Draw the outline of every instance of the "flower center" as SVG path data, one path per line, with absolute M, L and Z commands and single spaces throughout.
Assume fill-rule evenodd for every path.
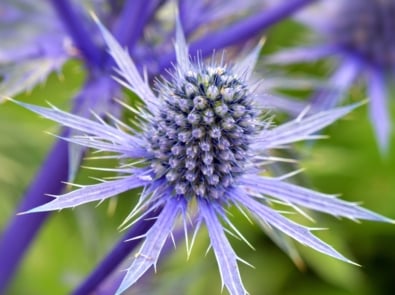
M 158 178 L 164 176 L 173 187 L 176 194 L 190 197 L 195 196 L 213 198 L 219 198 L 225 189 L 230 186 L 237 177 L 243 173 L 245 165 L 248 159 L 248 150 L 250 142 L 250 135 L 255 132 L 255 120 L 256 114 L 252 107 L 248 89 L 244 83 L 225 68 L 221 67 L 214 68 L 210 67 L 189 72 L 183 77 L 161 87 L 160 92 L 164 101 L 159 117 L 153 124 L 149 136 L 150 148 L 154 155 L 151 165 Z
M 394 35 L 395 29 L 395 0 L 347 0 L 339 6 L 338 13 L 336 20 L 335 29 L 333 37 L 335 42 L 339 43 L 348 49 L 354 50 L 363 57 L 368 59 L 373 63 L 386 67 L 395 65 L 395 39 Z

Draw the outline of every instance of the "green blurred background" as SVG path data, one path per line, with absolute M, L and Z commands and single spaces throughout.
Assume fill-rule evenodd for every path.
M 298 268 L 282 251 L 267 238 L 258 226 L 250 224 L 246 219 L 235 212 L 232 220 L 257 250 L 252 250 L 242 242 L 229 237 L 238 255 L 254 265 L 255 270 L 241 264 L 241 272 L 247 289 L 251 294 L 282 295 L 328 294 L 333 295 L 378 295 L 393 294 L 395 287 L 395 225 L 368 222 L 360 224 L 323 215 L 314 214 L 315 225 L 304 219 L 297 219 L 306 225 L 329 228 L 330 230 L 315 232 L 318 236 L 361 265 L 360 267 L 339 262 L 300 245 L 296 245 L 305 263 Z M 121 237 L 118 227 L 135 203 L 138 191 L 133 191 L 99 205 L 91 204 L 74 209 L 55 212 L 46 224 L 28 253 L 8 293 L 16 295 L 22 294 L 37 295 L 67 294 L 89 273 L 107 252 Z M 371 126 L 367 118 L 367 106 L 363 106 L 325 130 L 330 137 L 311 145 L 301 144 L 297 146 L 300 153 L 300 166 L 304 168 L 310 187 L 326 193 L 341 194 L 344 199 L 355 202 L 361 202 L 365 207 L 389 217 L 395 218 L 395 145 L 394 136 L 388 155 L 383 156 L 379 154 Z M 2 198 L 0 209 L 0 228 L 4 227 L 8 219 L 14 214 L 14 210 L 30 181 L 39 167 L 54 139 L 44 131 L 57 132 L 58 126 L 10 103 L 4 103 L 0 108 L 0 194 Z M 145 285 L 146 289 L 135 294 L 221 294 L 221 281 L 212 251 L 205 255 L 208 244 L 207 233 L 203 230 L 199 236 L 191 257 L 187 262 L 185 248 L 182 243 L 158 268 L 158 273 Z M 60 75 L 52 75 L 48 81 L 28 94 L 16 97 L 21 100 L 43 105 L 46 100 L 64 109 L 69 109 L 71 97 L 76 94 L 84 78 L 84 70 L 78 62 L 68 62 Z M 288 21 L 273 28 L 268 34 L 266 53 L 297 43 L 304 38 L 305 31 Z M 327 62 L 307 65 L 298 65 L 286 69 L 295 77 L 300 73 L 323 76 L 329 73 L 332 64 Z M 92 183 L 90 176 L 101 177 L 101 173 L 83 169 L 77 179 L 76 183 Z M 365 97 L 363 88 L 355 87 L 350 94 L 350 102 Z

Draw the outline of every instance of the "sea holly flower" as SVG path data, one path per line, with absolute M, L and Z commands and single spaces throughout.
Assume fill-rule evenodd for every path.
M 388 84 L 393 78 L 393 72 L 395 64 L 395 40 L 392 35 L 395 25 L 393 14 L 395 10 L 395 0 L 355 0 L 347 1 L 335 0 L 333 1 L 322 1 L 297 14 L 296 19 L 319 33 L 325 39 L 319 44 L 291 49 L 280 52 L 270 58 L 271 63 L 284 63 L 305 62 L 333 56 L 339 57 L 339 64 L 330 79 L 330 90 L 324 90 L 314 97 L 314 104 L 317 109 L 325 109 L 335 106 L 344 100 L 345 94 L 358 78 L 362 78 L 366 81 L 368 94 L 370 101 L 370 116 L 380 148 L 385 152 L 388 148 L 392 124 L 388 110 Z
M 0 25 L 5 24 L 0 32 L 5 42 L 1 45 L 0 54 L 4 67 L 0 70 L 3 74 L 0 84 L 0 93 L 9 96 L 33 87 L 40 81 L 45 81 L 49 73 L 60 68 L 63 63 L 70 58 L 79 57 L 84 65 L 87 79 L 81 90 L 72 101 L 72 112 L 81 116 L 90 116 L 90 110 L 101 116 L 108 112 L 117 117 L 112 111 L 120 106 L 113 104 L 109 94 L 118 91 L 118 85 L 107 87 L 112 81 L 108 73 L 111 63 L 97 42 L 97 27 L 88 26 L 91 22 L 86 17 L 86 10 L 81 7 L 88 7 L 98 13 L 107 26 L 111 27 L 114 35 L 122 45 L 127 45 L 138 67 L 146 66 L 149 81 L 155 75 L 165 73 L 175 59 L 174 51 L 164 51 L 161 42 L 151 42 L 148 37 L 151 23 L 161 12 L 163 5 L 173 1 L 143 0 L 128 0 L 121 3 L 85 0 L 77 3 L 71 0 L 50 0 L 31 7 L 31 3 L 24 0 L 5 0 L 0 5 Z M 280 21 L 301 8 L 316 0 L 292 0 L 281 3 L 270 9 L 249 10 L 252 14 L 246 14 L 237 10 L 241 17 L 236 21 L 230 13 L 235 9 L 226 9 L 215 15 L 231 19 L 232 24 L 206 31 L 196 39 L 192 35 L 191 52 L 198 50 L 204 57 L 211 54 L 214 47 L 217 51 L 223 48 L 243 43 L 256 36 L 264 29 Z M 44 194 L 60 194 L 65 186 L 62 182 L 72 178 L 76 171 L 84 147 L 70 149 L 68 143 L 58 139 L 31 183 L 16 210 L 20 212 L 42 204 L 48 200 Z M 45 213 L 21 216 L 13 216 L 3 230 L 0 241 L 0 294 L 7 287 L 21 259 L 49 214 Z M 159 40 L 164 40 L 164 48 L 171 48 L 170 38 L 174 35 L 171 31 Z M 200 21 L 205 24 L 207 19 L 213 22 L 213 14 L 209 11 Z M 61 131 L 61 136 L 70 136 L 69 131 Z M 216 3 L 228 4 L 227 0 Z M 196 31 L 202 32 L 195 24 Z M 27 29 L 18 30 L 19 26 Z M 78 131 L 71 134 L 76 135 Z
M 142 219 L 156 210 L 161 210 L 154 224 L 144 236 L 144 241 L 116 293 L 120 294 L 134 284 L 150 267 L 155 266 L 165 241 L 171 234 L 176 221 L 181 218 L 186 229 L 190 214 L 195 216 L 194 232 L 191 244 L 187 243 L 189 252 L 197 232 L 202 224 L 206 226 L 217 261 L 223 284 L 231 294 L 246 294 L 240 275 L 237 262 L 242 260 L 235 253 L 226 237 L 223 223 L 244 240 L 243 236 L 232 224 L 226 214 L 226 207 L 233 206 L 246 209 L 258 221 L 284 233 L 305 245 L 325 254 L 347 262 L 351 262 L 327 244 L 313 235 L 310 228 L 298 224 L 285 217 L 270 206 L 270 200 L 276 200 L 292 207 L 303 207 L 341 217 L 389 222 L 390 220 L 354 204 L 289 183 L 282 177 L 263 176 L 264 166 L 271 149 L 281 148 L 296 141 L 314 138 L 312 134 L 350 112 L 355 106 L 348 106 L 299 118 L 277 127 L 272 127 L 268 119 L 261 120 L 264 111 L 254 102 L 259 93 L 255 93 L 250 82 L 250 77 L 259 52 L 259 46 L 243 60 L 232 65 L 213 60 L 208 63 L 198 58 L 193 63 L 188 55 L 188 49 L 179 24 L 175 46 L 178 62 L 170 79 L 158 82 L 154 91 L 150 88 L 146 80 L 140 76 L 134 63 L 107 30 L 99 24 L 110 52 L 118 67 L 116 80 L 139 96 L 145 104 L 145 108 L 138 111 L 123 104 L 141 116 L 141 133 L 113 117 L 112 124 L 99 119 L 91 120 L 62 111 L 54 107 L 45 108 L 17 102 L 28 109 L 85 135 L 64 140 L 102 151 L 114 153 L 114 157 L 122 159 L 122 166 L 107 169 L 120 174 L 120 178 L 82 187 L 57 197 L 53 201 L 29 211 L 29 213 L 64 209 L 95 201 L 102 201 L 115 195 L 139 187 L 144 188 L 137 205 L 125 221 Z

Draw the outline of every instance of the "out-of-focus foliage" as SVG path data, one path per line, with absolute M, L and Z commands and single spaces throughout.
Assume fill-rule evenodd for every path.
M 325 294 L 332 295 L 361 295 L 392 294 L 395 269 L 395 233 L 393 225 L 364 222 L 363 226 L 344 220 L 340 222 L 334 218 L 321 215 L 314 217 L 331 230 L 316 233 L 343 253 L 364 266 L 358 267 L 340 262 L 298 245 L 305 262 L 303 269 L 298 269 L 287 256 L 265 236 L 258 227 L 251 224 L 236 211 L 232 220 L 258 250 L 252 251 L 243 242 L 233 241 L 237 253 L 255 266 L 255 270 L 245 266 L 241 267 L 246 286 L 251 294 L 286 295 Z M 121 236 L 117 228 L 135 202 L 137 191 L 133 194 L 125 194 L 114 200 L 105 202 L 98 207 L 88 205 L 54 214 L 38 237 L 34 246 L 27 254 L 26 261 L 9 291 L 9 295 L 18 294 L 45 295 L 69 293 L 89 272 Z M 338 121 L 326 131 L 330 138 L 316 142 L 312 145 L 299 145 L 301 164 L 310 180 L 311 187 L 327 193 L 341 193 L 345 200 L 362 201 L 365 207 L 390 217 L 395 217 L 395 143 L 392 137 L 392 148 L 386 157 L 380 155 L 366 114 L 367 108 L 361 107 L 345 120 Z M 52 123 L 9 103 L 0 106 L 0 194 L 2 198 L 0 209 L 0 229 L 12 214 L 20 196 L 39 166 L 53 139 L 42 131 L 55 131 L 57 127 Z M 159 266 L 160 272 L 145 286 L 146 294 L 192 294 L 220 294 L 221 286 L 214 257 L 211 252 L 203 259 L 208 241 L 206 233 L 202 232 L 198 237 L 191 258 L 187 262 L 183 244 L 178 246 L 178 251 Z M 29 94 L 20 95 L 18 99 L 41 105 L 46 100 L 67 109 L 71 98 L 77 91 L 84 75 L 80 66 L 73 62 L 66 64 L 63 70 L 64 81 L 54 74 L 43 86 L 39 86 Z M 269 31 L 265 52 L 271 52 L 298 40 L 303 40 L 304 34 L 294 32 L 300 27 L 291 22 L 285 22 Z M 288 70 L 294 73 L 306 73 L 324 76 L 331 68 L 325 63 L 305 66 L 294 66 Z M 89 182 L 89 176 L 100 177 L 100 172 L 83 169 L 76 182 Z M 361 89 L 353 89 L 350 101 L 363 95 Z M 302 97 L 306 93 L 293 93 Z M 315 226 L 305 220 L 305 224 Z

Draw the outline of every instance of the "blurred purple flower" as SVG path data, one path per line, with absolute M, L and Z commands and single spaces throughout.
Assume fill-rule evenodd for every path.
M 388 150 L 389 140 L 392 126 L 387 104 L 388 100 L 388 84 L 393 78 L 393 73 L 395 66 L 395 39 L 393 35 L 395 28 L 395 20 L 393 16 L 395 12 L 395 0 L 333 0 L 331 1 L 321 1 L 297 14 L 296 19 L 314 30 L 325 39 L 319 44 L 286 50 L 278 53 L 269 58 L 270 63 L 283 63 L 283 64 L 313 61 L 323 58 L 334 56 L 339 57 L 339 64 L 329 81 L 329 89 L 320 91 L 313 99 L 313 106 L 317 109 L 325 109 L 335 106 L 344 100 L 347 90 L 351 88 L 358 78 L 364 78 L 367 85 L 370 102 L 370 118 L 375 130 L 378 143 L 383 153 Z
M 0 34 L 2 41 L 0 47 L 0 74 L 3 79 L 0 84 L 0 92 L 4 95 L 12 96 L 24 91 L 32 89 L 36 84 L 44 81 L 49 74 L 54 71 L 59 71 L 71 52 L 71 41 L 67 36 L 55 14 L 45 2 L 32 3 L 28 1 L 13 1 L 7 0 L 0 3 Z
M 128 270 L 116 294 L 120 294 L 130 287 L 151 267 L 156 266 L 159 255 L 176 222 L 180 216 L 186 230 L 187 252 L 190 253 L 197 232 L 202 224 L 206 226 L 224 285 L 231 294 L 247 294 L 240 277 L 237 261 L 244 262 L 233 250 L 225 234 L 223 223 L 237 236 L 250 245 L 228 218 L 226 212 L 227 207 L 234 206 L 244 212 L 242 207 L 260 223 L 279 231 L 303 244 L 332 257 L 348 262 L 353 263 L 312 234 L 312 229 L 296 223 L 285 217 L 269 205 L 272 200 L 299 210 L 299 206 L 341 217 L 388 222 L 391 220 L 351 203 L 283 181 L 290 175 L 278 177 L 263 176 L 266 160 L 276 160 L 270 157 L 270 151 L 298 141 L 315 138 L 314 133 L 353 110 L 355 105 L 318 113 L 297 119 L 276 127 L 271 127 L 271 120 L 263 115 L 265 110 L 256 103 L 256 98 L 263 94 L 254 91 L 250 78 L 260 50 L 260 45 L 242 60 L 231 65 L 213 58 L 208 64 L 196 56 L 193 63 L 188 54 L 188 49 L 180 25 L 177 26 L 175 47 L 177 62 L 169 79 L 156 82 L 155 95 L 146 79 L 141 77 L 134 62 L 105 28 L 100 26 L 110 53 L 118 66 L 116 80 L 122 85 L 136 93 L 145 103 L 145 108 L 136 109 L 120 103 L 140 116 L 141 133 L 114 117 L 110 125 L 99 117 L 91 120 L 62 111 L 54 107 L 45 108 L 17 102 L 21 106 L 79 132 L 83 135 L 65 138 L 69 142 L 111 153 L 123 162 L 120 167 L 104 169 L 121 174 L 114 180 L 104 180 L 98 184 L 82 186 L 47 203 L 24 213 L 42 212 L 71 208 L 88 202 L 101 201 L 123 192 L 139 187 L 144 188 L 136 206 L 125 220 L 125 224 L 143 219 L 154 211 L 161 210 L 153 226 L 143 235 L 144 241 Z M 196 220 L 191 242 L 188 237 L 188 224 Z

